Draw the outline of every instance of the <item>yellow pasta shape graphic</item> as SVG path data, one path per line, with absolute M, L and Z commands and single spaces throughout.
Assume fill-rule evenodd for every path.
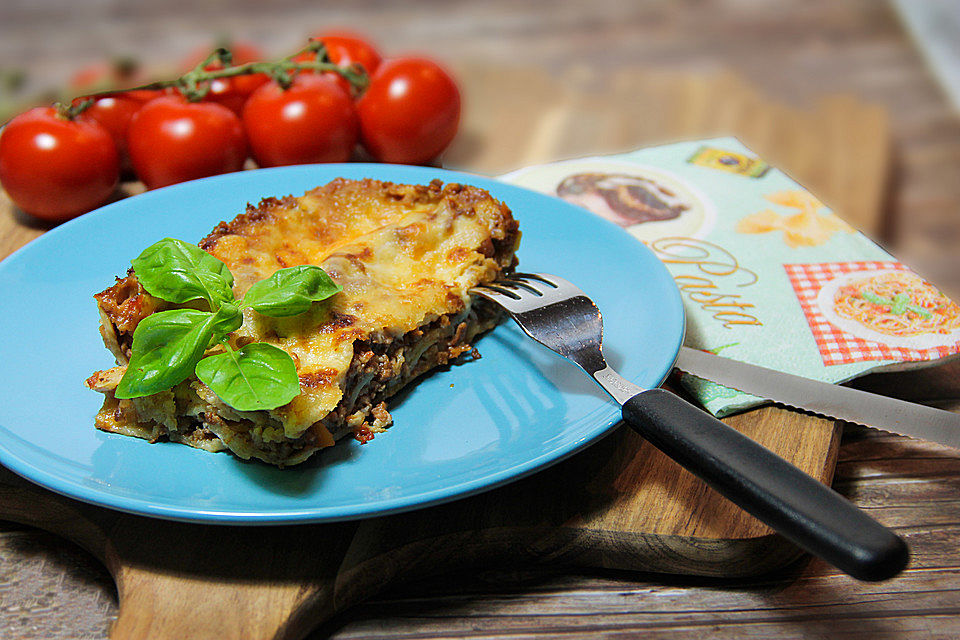
M 793 248 L 804 246 L 817 246 L 825 243 L 837 232 L 851 233 L 855 230 L 835 215 L 831 213 L 821 214 L 817 212 L 825 206 L 808 192 L 801 190 L 788 190 L 768 194 L 764 197 L 771 203 L 797 211 L 796 213 L 780 214 L 770 209 L 766 209 L 739 220 L 735 228 L 737 232 L 747 234 L 768 233 L 782 231 L 784 243 Z

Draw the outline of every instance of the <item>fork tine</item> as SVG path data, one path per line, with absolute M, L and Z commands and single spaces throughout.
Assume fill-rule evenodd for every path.
M 556 285 L 537 274 L 519 273 L 515 273 L 507 276 L 503 281 L 525 289 L 533 294 L 541 297 L 549 294 L 557 289 Z
M 546 284 L 554 288 L 558 288 L 558 285 L 550 279 L 558 280 L 557 276 L 539 273 L 515 272 L 508 277 L 538 281 Z
M 554 295 L 561 297 L 580 296 L 590 298 L 581 289 L 572 283 L 558 276 L 551 274 L 536 273 L 531 275 L 553 287 Z
M 501 307 L 512 314 L 518 312 L 521 302 L 520 295 L 495 284 L 489 285 L 481 285 L 471 288 L 470 293 L 486 299 Z
M 498 280 L 496 284 L 512 289 L 521 290 L 519 295 L 523 295 L 523 291 L 526 291 L 538 297 L 542 297 L 543 293 L 536 287 L 523 280 L 509 277 L 502 280 Z
M 494 283 L 476 286 L 472 290 L 477 292 L 486 294 L 490 297 L 498 300 L 502 298 L 506 298 L 512 300 L 518 300 L 521 296 L 504 285 L 503 281 L 498 281 Z

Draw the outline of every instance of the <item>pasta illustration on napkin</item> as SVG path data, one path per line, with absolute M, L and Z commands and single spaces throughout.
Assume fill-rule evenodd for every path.
M 615 223 L 649 247 L 668 267 L 682 294 L 687 320 L 686 345 L 739 360 L 829 382 L 841 382 L 885 366 L 917 366 L 960 353 L 960 306 L 830 211 L 822 202 L 782 172 L 770 166 L 734 138 L 721 138 L 648 148 L 624 154 L 564 161 L 517 170 L 500 179 L 565 199 Z M 766 401 L 686 374 L 681 381 L 709 411 L 721 417 Z

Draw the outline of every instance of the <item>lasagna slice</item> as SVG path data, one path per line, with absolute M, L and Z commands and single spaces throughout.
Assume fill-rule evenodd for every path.
M 115 356 L 119 366 L 92 374 L 86 385 L 106 396 L 95 425 L 101 430 L 153 440 L 169 440 L 212 451 L 227 449 L 243 459 L 255 458 L 280 466 L 294 465 L 349 433 L 362 442 L 392 424 L 385 400 L 419 375 L 473 351 L 472 341 L 500 320 L 494 305 L 468 295 L 471 286 L 493 282 L 502 271 L 513 269 L 520 233 L 509 208 L 479 188 L 457 184 L 403 185 L 370 180 L 337 179 L 300 197 L 267 198 L 230 222 L 221 222 L 198 246 L 225 263 L 234 276 L 234 291 L 238 298 L 254 284 L 282 268 L 308 264 L 320 266 L 344 290 L 299 316 L 273 319 L 246 308 L 242 326 L 228 337 L 235 349 L 253 342 L 267 342 L 288 352 L 296 365 L 301 392 L 289 404 L 267 411 L 233 410 L 193 375 L 172 389 L 139 398 L 118 400 L 113 393 L 130 358 L 133 333 L 140 321 L 156 311 L 181 307 L 153 297 L 142 288 L 133 270 L 97 296 L 103 341 Z

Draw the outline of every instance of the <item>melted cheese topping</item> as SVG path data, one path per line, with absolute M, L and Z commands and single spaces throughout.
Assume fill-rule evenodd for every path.
M 491 282 L 507 264 L 498 264 L 493 243 L 511 243 L 506 255 L 511 259 L 520 235 L 509 209 L 480 188 L 435 182 L 428 186 L 397 185 L 370 180 L 356 181 L 338 179 L 299 198 L 268 199 L 228 224 L 223 222 L 199 245 L 228 265 L 235 278 L 234 291 L 239 298 L 254 284 L 281 268 L 307 264 L 320 265 L 344 291 L 293 318 L 271 318 L 246 310 L 243 326 L 232 337 L 240 345 L 255 341 L 269 342 L 289 352 L 296 362 L 302 393 L 288 404 L 269 413 L 283 425 L 283 433 L 263 434 L 267 439 L 295 438 L 332 411 L 342 398 L 345 377 L 353 357 L 355 340 L 385 341 L 399 337 L 444 315 L 466 312 L 470 304 L 469 289 L 480 282 Z

